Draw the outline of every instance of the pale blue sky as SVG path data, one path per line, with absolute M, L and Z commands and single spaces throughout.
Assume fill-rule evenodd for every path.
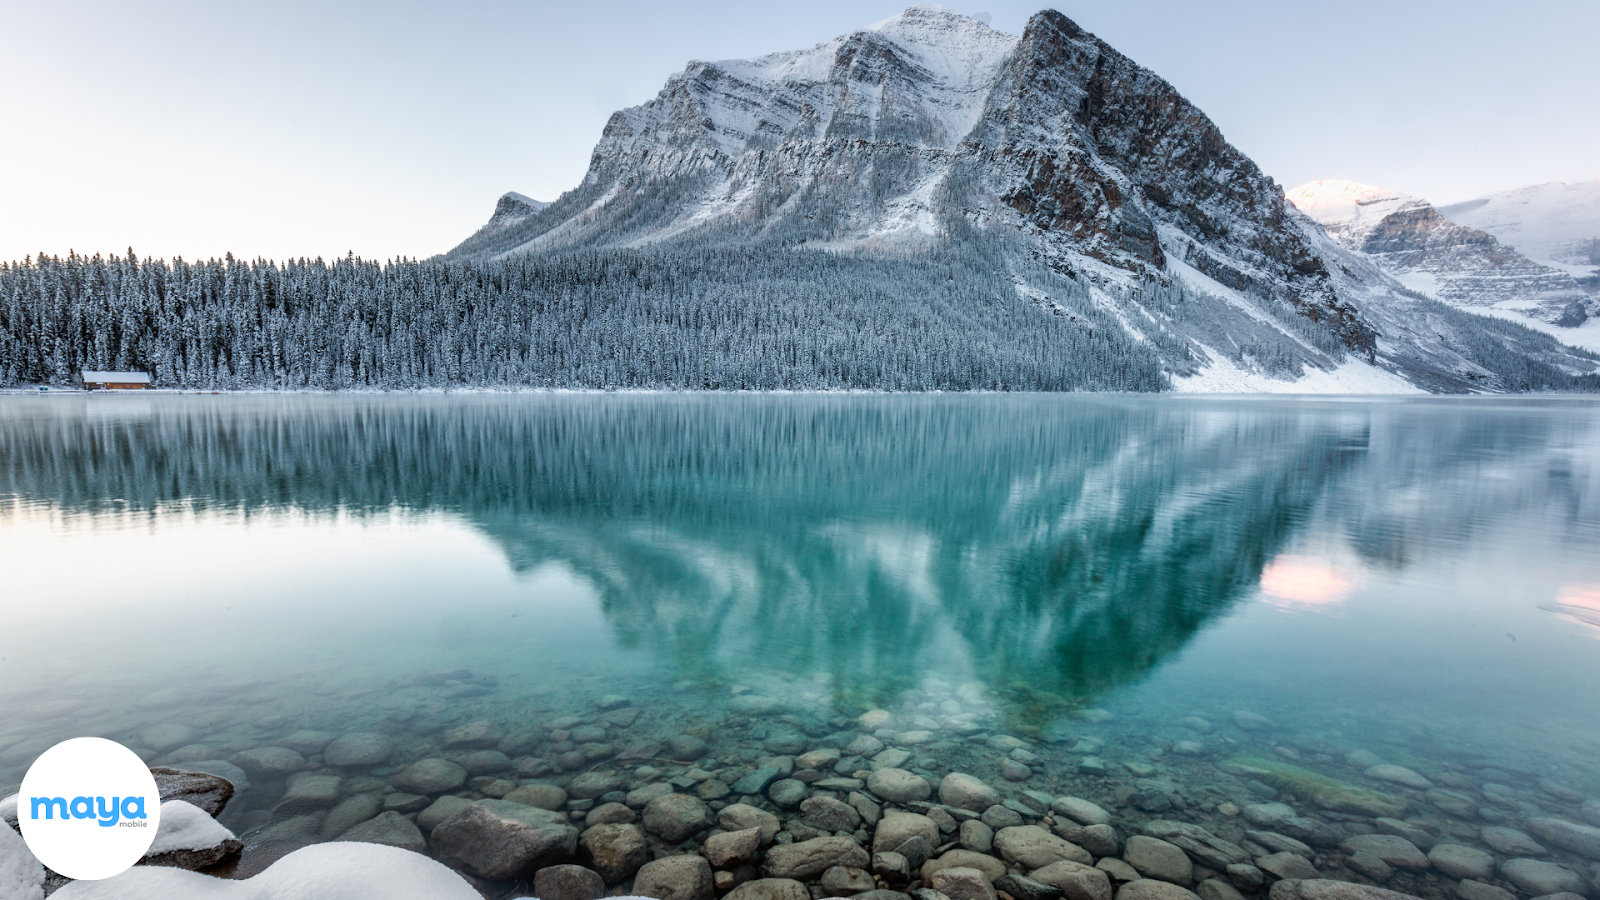
M 0 0 L 0 260 L 37 252 L 137 250 L 152 255 L 325 256 L 425 256 L 444 251 L 482 224 L 500 193 L 513 189 L 547 201 L 579 181 L 604 122 L 614 109 L 647 101 L 686 60 L 743 57 L 811 45 L 893 14 L 907 3 L 815 1 L 802 4 L 587 2 L 237 2 L 65 0 L 49 3 Z M 1600 80 L 1600 4 L 1589 0 L 1410 2 L 1402 0 L 1296 3 L 1279 0 L 1090 0 L 1056 7 L 1177 87 L 1286 188 L 1314 178 L 1351 177 L 1447 203 L 1529 183 L 1584 180 L 1600 175 L 1600 121 L 1594 99 Z M 1018 34 L 1039 3 L 984 0 L 959 12 L 990 12 L 995 26 Z

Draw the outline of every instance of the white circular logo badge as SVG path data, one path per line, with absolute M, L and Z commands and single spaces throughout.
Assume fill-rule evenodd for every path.
M 47 868 L 74 880 L 96 880 L 112 877 L 132 867 L 146 854 L 159 828 L 160 802 L 156 782 L 143 760 L 118 742 L 87 736 L 64 741 L 44 752 L 29 769 L 19 791 L 17 813 L 21 833 L 30 850 Z

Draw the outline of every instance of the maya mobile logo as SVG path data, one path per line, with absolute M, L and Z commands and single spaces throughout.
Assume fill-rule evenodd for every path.
M 20 831 L 30 850 L 46 867 L 74 880 L 97 880 L 117 875 L 137 863 L 146 854 L 159 829 L 160 799 L 153 775 L 138 756 L 121 744 L 101 738 L 87 737 L 64 741 L 47 750 L 31 766 L 19 790 L 17 815 Z

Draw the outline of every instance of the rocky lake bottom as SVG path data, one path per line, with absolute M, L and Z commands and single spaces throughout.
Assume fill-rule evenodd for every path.
M 461 669 L 420 671 L 370 686 L 322 684 L 292 701 L 267 684 L 215 684 L 209 690 L 229 700 L 209 711 L 185 690 L 146 693 L 107 735 L 126 743 L 154 766 L 227 778 L 237 791 L 217 817 L 243 844 L 210 872 L 248 878 L 296 848 L 328 840 L 370 841 L 426 853 L 466 874 L 485 897 L 536 895 L 549 900 L 632 894 L 675 900 L 733 893 L 743 900 L 937 890 L 954 900 L 985 898 L 1103 900 L 1130 882 L 1159 900 L 1187 897 L 1172 886 L 1215 900 L 1264 895 L 1280 882 L 1327 878 L 1424 897 L 1490 900 L 1594 893 L 1600 872 L 1600 797 L 1581 765 L 1528 767 L 1459 749 L 1446 752 L 1422 726 L 1356 730 L 1355 719 L 1320 728 L 1221 703 L 1179 707 L 1135 701 L 1075 711 L 1042 731 L 1007 727 L 1015 715 L 982 684 L 926 680 L 878 708 L 838 704 L 829 683 L 753 678 L 746 684 L 668 683 L 656 673 L 547 682 L 530 698 L 517 678 Z M 0 763 L 14 768 L 52 740 L 0 737 Z

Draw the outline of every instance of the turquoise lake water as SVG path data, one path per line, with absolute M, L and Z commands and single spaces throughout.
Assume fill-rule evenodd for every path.
M 1083 759 L 1157 763 L 1198 784 L 1217 760 L 1247 749 L 1349 779 L 1338 757 L 1358 749 L 1423 772 L 1498 772 L 1600 791 L 1600 402 L 1562 399 L 1335 399 L 1034 396 L 656 395 L 0 396 L 0 794 L 9 793 L 38 752 L 64 738 L 93 734 L 124 741 L 154 763 L 224 760 L 302 729 L 393 734 L 400 764 L 450 724 L 478 718 L 543 727 L 609 693 L 630 697 L 645 718 L 599 742 L 612 754 L 691 732 L 734 757 L 747 750 L 715 723 L 765 716 L 820 734 L 874 706 L 894 711 L 931 772 L 971 734 L 1016 734 L 1043 755 L 1038 777 L 1071 781 Z M 258 778 L 223 819 L 240 830 L 267 824 L 280 786 Z M 1216 726 L 1203 734 L 1180 723 L 1195 714 Z

